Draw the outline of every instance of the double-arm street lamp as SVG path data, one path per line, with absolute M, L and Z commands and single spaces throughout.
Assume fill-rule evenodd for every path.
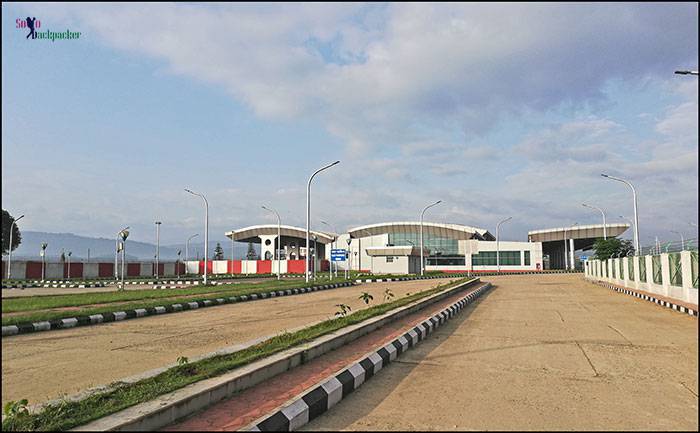
M 206 198 L 203 194 L 197 193 L 185 188 L 185 191 L 193 195 L 201 197 L 203 199 L 205 207 L 205 229 L 204 227 L 205 232 L 204 237 L 205 237 L 204 254 L 204 269 L 203 284 L 207 286 L 208 251 L 208 202 Z
M 311 183 L 314 177 L 319 173 L 341 162 L 340 161 L 336 161 L 315 171 L 310 177 L 307 184 L 306 214 L 306 247 L 305 270 L 305 280 L 308 284 L 309 280 L 309 267 L 310 233 L 310 197 Z
M 12 254 L 13 231 L 13 229 L 17 221 L 18 221 L 25 216 L 24 214 L 19 217 L 13 220 L 13 221 L 10 227 L 9 242 L 8 268 L 7 269 L 7 279 L 10 279 L 10 273 Z
M 279 254 L 279 251 L 281 247 L 281 220 L 280 216 L 278 212 L 263 205 L 262 208 L 271 212 L 275 214 L 277 218 L 277 238 L 275 243 L 273 243 L 274 249 L 273 259 L 275 259 L 277 263 L 277 279 L 280 280 L 281 278 L 280 268 L 281 266 Z M 233 240 L 233 234 L 232 237 Z
M 636 191 L 633 185 L 629 181 L 615 177 L 605 174 L 600 175 L 606 178 L 624 183 L 631 189 L 633 196 L 634 222 L 635 229 L 634 233 L 635 245 L 635 255 L 641 254 L 639 242 L 639 224 L 637 206 L 637 198 Z
M 426 210 L 442 202 L 439 199 L 438 201 L 425 207 L 422 211 L 420 217 L 420 250 L 421 272 L 421 276 L 423 276 L 425 267 L 424 262 L 424 256 L 423 251 L 424 247 L 423 226 L 423 218 Z

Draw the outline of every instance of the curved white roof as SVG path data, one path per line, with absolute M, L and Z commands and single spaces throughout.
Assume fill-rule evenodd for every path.
M 458 224 L 447 224 L 427 222 L 423 221 L 423 233 L 451 239 L 459 239 L 463 240 L 476 238 L 479 239 L 495 239 L 487 230 Z M 392 232 L 405 232 L 420 233 L 420 222 L 390 222 L 388 223 L 381 223 L 362 226 L 351 229 L 348 232 L 352 238 L 371 236 Z
M 540 242 L 559 241 L 564 240 L 564 233 L 566 230 L 566 239 L 593 239 L 602 238 L 604 234 L 603 229 L 603 224 L 596 224 L 594 225 L 579 225 L 568 227 L 555 228 L 536 230 L 528 232 L 528 239 L 532 242 Z M 626 231 L 630 226 L 630 224 L 625 223 L 605 224 L 608 237 L 615 237 L 620 235 Z
M 268 224 L 266 225 L 259 225 L 251 226 L 232 231 L 226 232 L 225 235 L 230 238 L 233 236 L 233 240 L 238 241 L 250 241 L 255 242 L 260 235 L 277 235 L 278 231 L 278 224 Z M 293 237 L 306 240 L 306 230 L 303 228 L 285 225 L 280 225 L 280 236 Z M 328 244 L 333 241 L 333 237 L 327 233 L 315 231 L 310 231 L 310 235 L 317 235 L 317 242 L 324 244 Z

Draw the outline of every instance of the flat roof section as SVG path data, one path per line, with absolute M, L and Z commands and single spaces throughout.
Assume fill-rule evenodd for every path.
M 494 236 L 486 230 L 465 225 L 433 223 L 423 221 L 423 233 L 450 239 L 466 240 L 470 239 L 489 240 L 495 240 Z M 389 222 L 362 226 L 351 229 L 348 232 L 351 238 L 359 238 L 369 236 L 379 235 L 391 232 L 397 232 L 420 233 L 420 222 Z
M 274 235 L 275 237 L 278 233 L 278 228 L 277 224 L 268 224 L 266 225 L 259 225 L 251 226 L 227 232 L 224 234 L 229 238 L 233 237 L 233 241 L 260 243 L 259 236 Z M 280 234 L 284 237 L 292 237 L 306 240 L 306 229 L 287 225 L 280 225 Z M 318 243 L 325 244 L 333 243 L 333 237 L 326 233 L 315 231 L 310 231 L 310 235 L 316 235 Z
M 566 239 L 594 239 L 603 238 L 604 233 L 603 224 L 597 224 L 593 225 L 579 225 L 563 228 L 565 227 L 536 230 L 528 232 L 528 240 L 531 242 L 542 242 L 561 241 L 565 239 L 564 235 L 566 230 Z M 605 224 L 608 237 L 615 237 L 620 235 L 630 228 L 630 224 L 625 223 Z

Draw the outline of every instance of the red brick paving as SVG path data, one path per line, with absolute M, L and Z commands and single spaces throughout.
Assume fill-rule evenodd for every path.
M 164 431 L 234 431 L 240 429 L 277 408 L 289 400 L 378 347 L 383 346 L 423 321 L 465 296 L 468 292 L 463 291 L 449 297 L 420 311 L 393 322 L 342 347 L 286 372 L 272 378 L 252 388 L 243 391 L 184 420 L 163 428 Z

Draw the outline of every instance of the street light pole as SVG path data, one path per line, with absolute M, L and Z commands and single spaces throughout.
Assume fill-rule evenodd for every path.
M 500 225 L 512 219 L 512 217 L 508 217 L 497 224 L 496 234 L 497 256 L 497 272 L 500 273 L 500 243 L 499 245 L 500 240 L 499 233 L 500 229 Z
M 626 184 L 632 190 L 633 198 L 635 229 L 634 235 L 635 239 L 635 256 L 641 254 L 639 242 L 639 223 L 637 207 L 637 198 L 636 191 L 633 185 L 628 181 L 615 177 L 605 174 L 601 174 L 603 177 L 621 182 Z
M 427 206 L 422 210 L 420 218 L 420 242 L 421 246 L 420 250 L 421 270 L 421 276 L 425 275 L 424 274 L 424 256 L 423 251 L 424 247 L 423 226 L 423 221 L 424 213 L 430 208 L 442 202 L 439 200 L 434 203 Z
M 329 255 L 329 258 L 333 259 L 332 258 L 332 250 L 338 246 L 334 243 L 336 243 L 336 239 L 337 231 L 328 223 L 324 221 L 319 221 L 323 224 L 327 226 L 332 230 L 333 234 L 333 239 L 331 243 L 331 251 Z M 333 270 L 332 272 L 333 264 L 334 262 L 331 260 L 329 263 L 329 282 L 331 278 L 332 280 Z M 335 273 L 337 278 L 337 265 L 335 266 L 336 270 Z
M 18 218 L 13 220 L 13 222 L 10 227 L 9 242 L 8 268 L 7 271 L 7 279 L 10 279 L 10 273 L 12 254 L 13 231 L 16 222 L 25 216 L 24 214 L 19 217 Z
M 316 175 L 322 171 L 327 169 L 341 162 L 340 161 L 336 161 L 323 167 L 314 172 L 310 177 L 307 184 L 307 190 L 306 209 L 307 213 L 306 218 L 306 247 L 305 270 L 305 279 L 308 284 L 309 280 L 309 259 L 310 237 L 310 195 L 311 183 L 313 179 Z
M 682 234 L 683 233 L 677 232 L 679 231 L 670 230 L 670 232 L 674 233 L 679 235 L 681 239 L 681 250 L 685 250 L 684 243 L 684 238 Z
M 72 253 L 70 250 L 68 253 L 67 274 L 67 277 L 69 281 L 70 279 L 70 271 L 71 257 Z
M 130 227 L 128 226 L 117 232 L 115 242 L 115 263 L 114 267 L 115 279 L 115 285 L 118 281 L 118 276 L 119 278 L 118 269 L 118 262 L 119 244 L 119 240 L 120 234 L 124 231 L 129 229 Z
M 279 255 L 279 250 L 281 247 L 281 220 L 280 216 L 277 211 L 266 207 L 262 205 L 262 208 L 269 211 L 274 213 L 276 215 L 278 224 L 278 230 L 276 242 L 274 243 L 275 249 L 273 256 L 277 261 L 277 279 L 280 280 L 281 278 L 280 269 L 281 265 Z
M 604 211 L 600 208 L 583 203 L 582 202 L 582 206 L 600 211 L 603 217 L 603 230 L 604 240 L 606 240 L 607 239 L 607 235 L 606 218 Z
M 121 280 L 121 289 L 123 290 L 125 286 L 124 282 L 125 274 L 125 243 L 129 233 L 127 229 L 121 231 L 120 234 L 123 240 L 122 247 L 122 259 Z
M 155 274 L 155 278 L 158 279 L 159 277 L 159 231 L 161 223 L 160 221 L 156 221 L 155 223 L 156 227 L 156 242 L 157 240 L 156 249 L 156 255 Z
M 186 244 L 186 249 L 185 268 L 185 274 L 187 274 L 187 262 L 189 261 L 189 257 L 188 253 L 190 240 L 193 238 L 198 236 L 198 234 L 194 234 L 187 239 Z
M 205 244 L 204 249 L 205 247 L 204 256 L 204 277 L 203 281 L 204 285 L 207 285 L 208 246 L 208 202 L 204 195 L 199 193 L 194 192 L 186 188 L 185 191 L 193 195 L 199 196 L 203 199 L 205 206 Z
M 42 271 L 41 275 L 42 283 L 45 279 L 45 258 L 46 254 L 45 252 L 48 245 L 45 241 L 44 243 L 41 244 L 41 250 L 40 254 L 42 258 Z

